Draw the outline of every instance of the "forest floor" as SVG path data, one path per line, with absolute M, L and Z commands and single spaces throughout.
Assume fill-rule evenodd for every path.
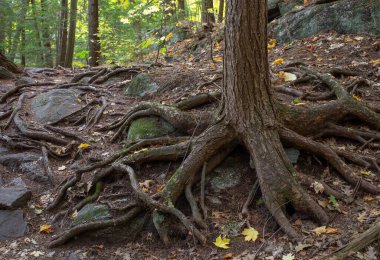
M 33 195 L 24 210 L 29 229 L 24 237 L 10 241 L 0 241 L 0 259 L 194 259 L 318 259 L 350 241 L 358 234 L 369 228 L 380 216 L 380 197 L 358 192 L 353 202 L 349 204 L 318 194 L 316 187 L 305 187 L 327 212 L 331 218 L 328 232 L 317 232 L 318 225 L 301 215 L 295 214 L 291 217 L 292 222 L 303 234 L 305 238 L 301 243 L 293 243 L 281 232 L 260 199 L 256 197 L 251 207 L 248 219 L 242 217 L 241 209 L 255 180 L 254 170 L 243 172 L 241 184 L 215 195 L 222 201 L 221 205 L 208 205 L 208 228 L 205 232 L 209 242 L 204 246 L 196 245 L 190 236 L 172 236 L 171 247 L 165 247 L 153 229 L 147 229 L 139 233 L 134 242 L 124 242 L 117 239 L 105 240 L 82 235 L 60 247 L 48 249 L 47 245 L 53 236 L 67 227 L 67 222 L 63 221 L 53 225 L 52 233 L 40 233 L 40 226 L 51 223 L 52 213 L 44 210 L 57 193 L 57 189 L 47 183 L 35 181 L 18 171 L 1 166 L 1 175 L 0 184 L 8 183 L 20 176 Z M 102 84 L 104 93 L 109 92 L 108 104 L 99 122 L 92 127 L 84 127 L 82 123 L 74 127 L 71 123 L 60 122 L 59 126 L 83 138 L 91 146 L 78 152 L 75 157 L 75 163 L 84 164 L 91 158 L 104 158 L 119 150 L 122 144 L 109 142 L 112 132 L 101 132 L 95 130 L 112 122 L 141 101 L 156 101 L 162 104 L 174 104 L 181 100 L 199 93 L 221 91 L 222 62 L 221 53 L 223 43 L 216 43 L 214 47 L 214 62 L 210 61 L 208 48 L 200 48 L 198 53 L 189 50 L 187 46 L 194 45 L 193 39 L 169 47 L 169 57 L 158 66 L 145 66 L 135 65 L 137 71 L 150 73 L 160 88 L 157 93 L 140 98 L 129 98 L 125 96 L 124 89 L 115 84 Z M 345 87 L 361 77 L 375 84 L 363 84 L 358 86 L 353 93 L 357 99 L 375 105 L 380 105 L 380 38 L 364 35 L 338 35 L 333 33 L 319 35 L 285 45 L 277 45 L 269 51 L 270 62 L 273 73 L 278 74 L 288 64 L 294 62 L 302 62 L 323 73 L 339 68 L 360 72 L 359 76 L 339 76 L 338 79 Z M 339 179 L 323 160 L 302 152 L 295 168 L 299 171 L 317 176 L 323 173 L 324 180 L 343 193 L 352 194 L 355 190 Z M 141 183 L 147 180 L 154 180 L 153 185 L 148 187 L 147 192 L 157 191 L 180 163 L 155 162 L 141 165 L 138 176 Z M 85 72 L 85 68 L 74 71 L 58 69 L 41 71 L 29 70 L 29 75 L 39 82 L 52 82 L 59 84 L 69 82 L 75 73 Z M 55 184 L 60 183 L 73 174 L 70 165 L 74 160 L 70 158 L 49 158 Z M 325 92 L 324 86 L 310 83 L 289 84 L 277 76 L 273 76 L 273 87 L 286 87 L 303 93 L 307 92 L 316 94 Z M 131 194 L 127 179 L 119 178 L 116 184 L 110 181 L 97 201 L 104 202 L 112 195 Z M 327 138 L 323 141 L 343 150 L 367 149 L 360 144 L 345 139 Z M 307 106 L 315 102 L 329 102 L 301 100 L 292 95 L 276 92 L 276 98 L 282 102 L 296 106 Z M 379 242 L 361 252 L 356 253 L 349 259 L 379 259 Z M 259 232 L 259 238 L 254 242 L 246 242 L 240 234 L 247 222 Z M 362 177 L 379 186 L 380 182 L 380 173 L 357 167 L 357 171 Z M 227 234 L 231 241 L 228 249 L 220 249 L 212 243 L 220 234 Z M 30 96 L 55 87 L 50 85 L 29 87 L 22 90 Z M 86 187 L 75 187 L 75 192 L 70 193 L 70 200 L 77 202 L 86 192 Z M 38 125 L 28 114 L 30 104 L 26 101 L 21 111 L 29 125 Z M 0 81 L 0 90 L 3 94 L 14 87 L 14 81 Z M 241 157 L 243 161 L 249 164 L 248 154 L 238 148 L 234 153 Z M 96 99 L 99 92 L 88 92 L 81 102 Z M 213 103 L 199 108 L 198 112 L 208 109 L 216 108 L 217 104 Z M 10 98 L 3 108 L 18 100 Z M 368 149 L 369 153 L 380 153 L 380 149 Z M 359 128 L 366 128 L 356 122 L 349 122 Z M 375 71 L 370 78 L 366 76 L 370 71 Z M 84 184 L 91 176 L 84 175 Z M 12 127 L 6 134 L 11 135 L 14 131 Z M 1 122 L 5 125 L 7 118 Z

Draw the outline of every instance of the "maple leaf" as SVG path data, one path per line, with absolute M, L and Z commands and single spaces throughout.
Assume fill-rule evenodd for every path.
M 321 193 L 325 192 L 324 191 L 324 186 L 320 183 L 316 181 L 309 187 L 313 188 L 316 194 Z
M 41 226 L 40 227 L 39 231 L 40 233 L 44 233 L 48 234 L 53 232 L 52 226 L 49 224 L 45 224 Z
M 279 65 L 284 63 L 284 59 L 283 58 L 279 58 L 277 59 L 274 61 L 273 61 L 272 65 Z
M 243 230 L 242 235 L 246 236 L 244 237 L 245 241 L 256 241 L 258 237 L 259 234 L 258 231 L 251 227 L 248 228 Z
M 222 238 L 220 234 L 216 239 L 215 242 L 213 242 L 215 246 L 220 247 L 218 248 L 228 249 L 229 247 L 230 239 L 226 238 Z
M 91 144 L 85 143 L 81 143 L 78 147 L 78 149 L 85 149 L 91 146 L 89 145 Z
M 31 256 L 38 257 L 44 255 L 45 253 L 41 251 L 34 251 L 30 253 Z

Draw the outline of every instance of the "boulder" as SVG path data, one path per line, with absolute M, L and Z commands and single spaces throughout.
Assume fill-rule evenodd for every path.
M 87 204 L 79 211 L 77 215 L 74 219 L 72 223 L 73 226 L 94 221 L 101 220 L 109 219 L 111 216 L 109 209 L 107 205 L 99 204 Z
M 18 238 L 24 236 L 25 233 L 27 228 L 27 224 L 24 219 L 23 215 L 23 211 L 19 210 L 12 210 L 14 211 L 6 210 L 0 210 L 0 241 L 5 240 L 10 240 Z
M 10 187 L 8 188 L 0 188 L 0 209 L 12 209 L 25 206 L 28 201 L 31 197 L 32 194 L 30 190 L 29 190 L 24 187 Z
M 141 73 L 134 77 L 130 83 L 128 85 L 126 91 L 127 96 L 139 97 L 137 96 L 142 97 L 148 94 L 154 93 L 157 92 L 158 88 L 159 88 L 158 84 L 154 82 L 150 75 L 146 73 Z
M 30 176 L 33 180 L 40 181 L 47 181 L 48 179 L 46 175 L 44 174 L 45 172 L 43 164 L 41 155 L 35 153 L 27 152 L 22 153 L 6 154 L 0 154 L 0 164 L 11 168 L 15 170 L 19 170 L 24 173 Z
M 28 84 L 32 84 L 37 82 L 36 80 L 30 77 L 22 77 L 20 78 L 15 82 L 15 86 L 25 85 Z
M 174 134 L 176 133 L 176 129 L 169 123 L 165 120 L 159 117 L 142 117 L 133 121 L 128 131 L 128 137 L 127 139 L 132 141 L 140 139 L 145 139 L 154 138 L 167 135 Z
M 38 122 L 42 124 L 54 123 L 59 121 L 64 118 L 78 111 L 82 108 L 82 104 L 78 100 L 79 95 L 82 93 L 80 90 L 72 89 L 54 89 L 47 92 L 38 95 L 31 99 L 31 111 L 33 115 Z
M 342 0 L 334 2 L 309 6 L 297 12 L 290 12 L 269 24 L 273 33 L 273 37 L 279 42 L 290 42 L 294 40 L 311 36 L 321 32 L 332 31 L 343 34 L 367 33 L 374 35 L 380 35 L 380 1 L 364 0 Z

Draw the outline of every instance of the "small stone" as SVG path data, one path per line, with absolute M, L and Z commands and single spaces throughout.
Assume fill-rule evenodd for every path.
M 153 80 L 149 74 L 145 73 L 141 73 L 134 77 L 130 83 L 129 82 L 128 86 L 126 90 L 126 94 L 129 96 L 138 96 L 142 97 L 148 94 L 156 93 L 159 87 Z
M 108 206 L 100 204 L 88 204 L 82 208 L 74 219 L 72 223 L 73 226 L 94 221 L 101 220 L 109 219 L 111 216 Z
M 27 202 L 31 197 L 32 194 L 31 191 L 23 187 L 11 187 L 9 188 L 0 188 L 0 209 L 11 209 L 19 207 L 25 206 Z
M 12 210 L 14 211 L 6 210 L 0 210 L 0 241 L 5 240 L 11 240 L 24 236 L 25 232 L 26 232 L 27 224 L 24 220 L 23 213 L 23 211 L 19 210 Z

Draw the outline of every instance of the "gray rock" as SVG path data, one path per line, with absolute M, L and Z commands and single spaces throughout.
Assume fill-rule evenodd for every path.
M 101 220 L 109 219 L 111 216 L 109 209 L 107 205 L 99 204 L 87 204 L 79 211 L 77 215 L 74 219 L 72 223 L 73 226 L 94 221 Z
M 0 146 L 0 154 L 8 152 L 9 150 L 5 147 Z
M 32 194 L 31 191 L 23 187 L 11 187 L 7 188 L 0 188 L 0 209 L 12 209 L 25 206 L 29 199 L 30 199 Z
M 6 186 L 13 187 L 11 186 L 16 187 L 25 187 L 26 185 L 22 178 L 18 177 L 13 179 L 12 179 L 10 183 Z
M 334 2 L 307 7 L 295 13 L 290 12 L 270 24 L 273 32 L 273 37 L 277 39 L 278 42 L 290 42 L 294 40 L 314 35 L 320 32 L 335 31 L 342 34 L 355 33 L 366 33 L 374 35 L 380 35 L 380 1 L 366 0 L 343 0 Z
M 57 122 L 66 117 L 78 111 L 82 108 L 82 104 L 78 103 L 78 98 L 81 93 L 83 93 L 79 90 L 73 89 L 54 89 L 47 92 L 38 95 L 31 99 L 31 111 L 37 121 L 42 124 L 53 123 Z
M 0 241 L 5 240 L 10 240 L 18 238 L 24 236 L 25 232 L 26 232 L 27 224 L 24 220 L 23 213 L 21 210 L 16 210 L 12 211 L 8 210 L 0 210 Z
M 158 137 L 173 134 L 175 134 L 176 130 L 174 127 L 165 120 L 159 117 L 142 117 L 133 121 L 128 131 L 128 135 L 127 139 L 132 141 L 140 139 L 146 139 Z
M 250 171 L 249 166 L 248 159 L 235 153 L 230 156 L 224 160 L 224 162 L 214 169 L 214 171 L 211 176 L 210 182 L 211 188 L 214 192 L 218 192 L 238 186 L 242 180 L 242 176 Z
M 129 96 L 138 96 L 142 97 L 148 94 L 154 93 L 158 91 L 159 86 L 153 80 L 149 74 L 145 73 L 141 73 L 134 77 L 130 83 L 129 83 L 125 93 Z
M 22 77 L 15 82 L 15 86 L 25 85 L 28 84 L 32 84 L 36 82 L 37 81 L 32 78 L 28 77 Z
M 68 260 L 79 260 L 79 259 L 76 253 L 74 252 L 70 253 L 70 254 L 68 258 Z
M 15 170 L 19 170 L 24 173 L 28 175 L 33 179 L 37 181 L 46 181 L 49 179 L 44 174 L 45 170 L 44 169 L 41 155 L 29 152 L 23 152 L 25 153 L 5 154 L 0 154 L 0 164 L 11 168 Z

